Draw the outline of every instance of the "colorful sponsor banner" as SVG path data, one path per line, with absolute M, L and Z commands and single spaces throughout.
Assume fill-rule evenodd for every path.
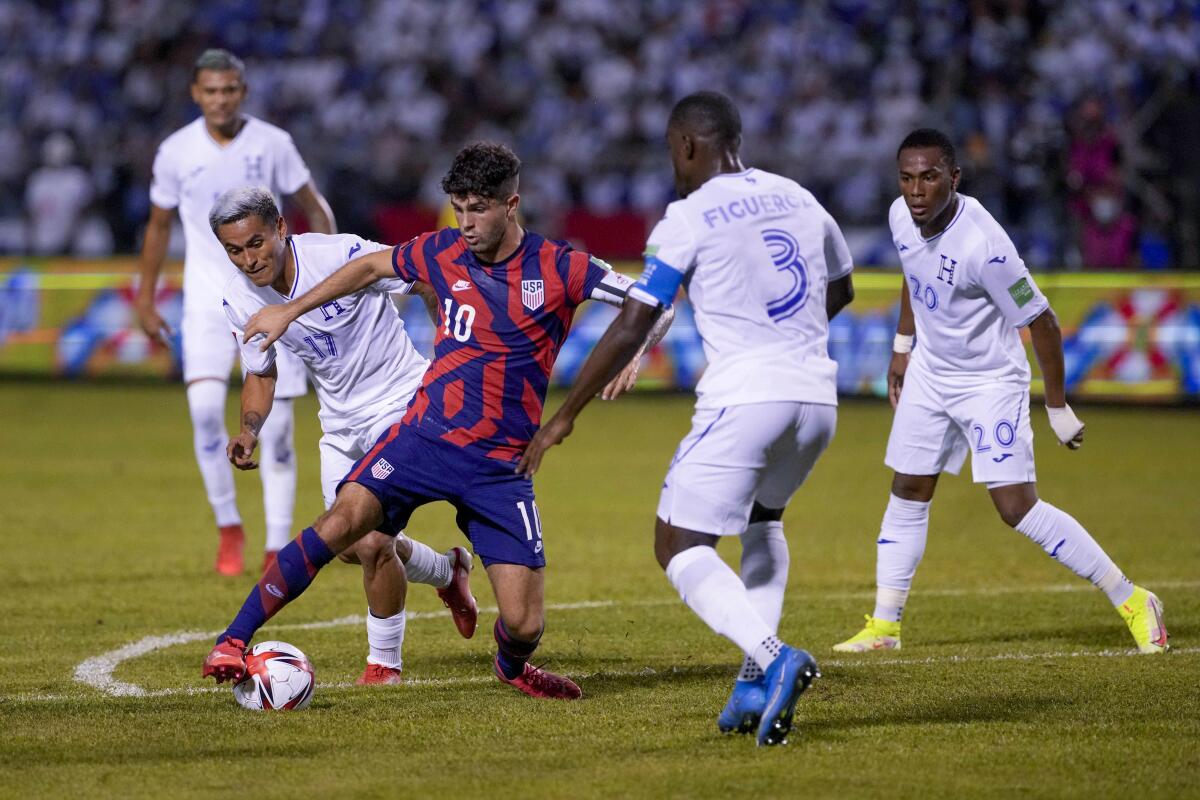
M 168 273 L 157 294 L 160 313 L 173 330 L 167 348 L 152 342 L 139 331 L 133 310 L 135 261 L 127 259 L 97 262 L 53 261 L 37 263 L 0 262 L 0 375 L 52 375 L 70 378 L 138 376 L 177 377 L 180 371 L 178 332 L 182 298 L 178 270 Z M 1200 400 L 1200 274 L 1085 274 L 1037 275 L 1062 324 L 1068 389 L 1076 397 L 1168 402 Z M 855 274 L 856 300 L 831 323 L 829 349 L 839 366 L 839 390 L 847 395 L 883 395 L 901 288 L 898 273 L 862 272 Z M 641 387 L 691 389 L 704 368 L 706 360 L 687 299 L 678 302 L 676 322 L 662 343 L 650 353 L 642 371 Z M 553 380 L 559 385 L 568 385 L 617 311 L 601 303 L 587 303 L 580 309 L 571 333 L 559 356 Z M 416 347 L 427 354 L 432 350 L 433 329 L 422 303 L 415 298 L 401 298 L 398 307 Z M 542 287 L 526 282 L 521 296 L 527 304 L 541 303 Z M 622 271 L 637 272 L 637 264 L 625 264 Z

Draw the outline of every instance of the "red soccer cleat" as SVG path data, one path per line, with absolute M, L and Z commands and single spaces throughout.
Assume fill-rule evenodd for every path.
M 229 681 L 240 681 L 246 674 L 245 650 L 246 646 L 244 642 L 236 639 L 226 639 L 215 646 L 210 652 L 204 663 L 202 671 L 202 677 L 214 677 L 218 683 Z
M 583 695 L 580 687 L 568 678 L 538 668 L 526 663 L 522 674 L 512 679 L 507 678 L 500 669 L 498 659 L 494 663 L 494 671 L 499 680 L 516 688 L 527 695 L 535 698 L 569 700 L 579 699 Z
M 220 540 L 215 569 L 220 574 L 228 576 L 240 575 L 244 569 L 243 553 L 244 533 L 241 524 L 219 527 Z
M 444 588 L 437 589 L 437 593 L 446 607 L 450 609 L 453 620 L 461 636 L 469 639 L 474 635 L 477 625 L 478 612 L 476 601 L 469 588 L 469 574 L 472 568 L 472 556 L 464 547 L 456 546 L 447 553 L 452 565 L 452 574 L 450 584 Z
M 276 558 L 278 551 L 276 550 L 265 550 L 262 565 L 261 572 L 265 573 L 267 569 Z
M 356 681 L 356 685 L 400 685 L 402 681 L 401 669 L 374 664 L 368 664 L 363 673 Z

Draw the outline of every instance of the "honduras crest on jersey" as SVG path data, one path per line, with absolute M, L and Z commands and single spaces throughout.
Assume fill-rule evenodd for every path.
M 521 286 L 522 294 L 522 301 L 524 306 L 531 311 L 535 311 L 541 308 L 544 302 L 544 281 L 540 280 L 522 280 Z

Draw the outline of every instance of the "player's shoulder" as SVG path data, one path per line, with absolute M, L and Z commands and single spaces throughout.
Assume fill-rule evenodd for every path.
M 898 235 L 905 230 L 912 227 L 911 216 L 909 212 L 902 196 L 898 196 L 893 202 L 889 208 L 888 217 L 889 225 L 894 236 Z
M 284 129 L 271 123 L 254 116 L 246 115 L 246 132 L 250 138 L 279 142 L 291 142 L 292 136 Z
M 223 308 L 228 318 L 239 326 L 244 325 L 252 314 L 267 304 L 254 285 L 243 275 L 239 272 L 234 272 L 226 282 L 222 292 Z
M 990 253 L 998 248 L 1011 248 L 1012 244 L 1007 232 L 985 207 L 976 199 L 967 195 L 959 194 L 960 201 L 964 204 L 959 222 L 963 229 L 962 234 L 969 240 L 971 249 L 981 255 Z
M 203 117 L 200 117 L 174 131 L 168 135 L 160 142 L 158 150 L 159 154 L 168 154 L 173 155 L 190 149 L 196 146 L 205 134 Z

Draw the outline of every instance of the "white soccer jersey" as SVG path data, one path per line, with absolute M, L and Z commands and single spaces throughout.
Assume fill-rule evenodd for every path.
M 310 179 L 310 173 L 288 133 L 255 117 L 247 117 L 244 127 L 228 145 L 220 146 L 209 134 L 201 117 L 167 137 L 160 146 L 154 162 L 150 199 L 153 204 L 164 209 L 178 209 L 185 235 L 184 297 L 186 306 L 217 308 L 225 285 L 236 270 L 209 226 L 208 217 L 214 201 L 225 191 L 245 185 L 264 185 L 277 196 L 291 194 L 302 188 Z
M 645 303 L 669 304 L 682 280 L 687 288 L 708 364 L 697 386 L 697 409 L 763 402 L 790 401 L 836 405 L 836 363 L 827 355 L 828 322 L 825 305 L 827 284 L 852 272 L 850 252 L 835 221 L 806 189 L 789 179 L 757 169 L 717 175 L 687 197 L 672 203 L 649 237 L 644 274 L 629 295 Z
M 975 198 L 959 194 L 959 206 L 951 223 L 938 235 L 925 240 L 901 197 L 890 206 L 889 221 L 908 287 L 916 325 L 916 342 L 910 363 L 936 380 L 959 387 L 998 381 L 1028 383 L 1030 376 L 1028 360 L 1017 329 L 1028 325 L 1049 306 L 1004 230 Z
M 412 284 L 398 279 L 382 279 L 360 292 L 335 300 L 305 314 L 291 324 L 277 343 L 300 358 L 306 365 L 319 397 L 321 426 L 325 432 L 364 427 L 377 418 L 382 408 L 399 404 L 403 409 L 414 394 L 429 363 L 414 349 L 388 293 L 407 293 Z M 258 287 L 239 272 L 225 285 L 224 308 L 239 344 L 245 369 L 258 375 L 266 372 L 275 361 L 276 344 L 262 352 L 258 337 L 246 343 L 241 332 L 251 316 L 266 305 L 281 304 L 306 292 L 352 259 L 387 247 L 351 234 L 330 235 L 309 233 L 289 238 L 297 268 L 294 283 L 286 297 L 271 287 Z

